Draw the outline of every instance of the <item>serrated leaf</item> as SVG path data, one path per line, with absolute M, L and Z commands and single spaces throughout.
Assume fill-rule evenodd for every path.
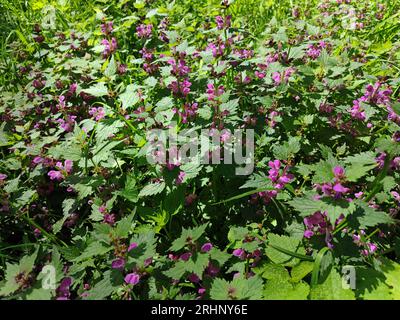
M 347 157 L 344 161 L 346 164 L 346 173 L 347 181 L 354 182 L 367 174 L 370 170 L 374 169 L 377 165 L 375 158 L 375 154 L 372 152 L 364 152 L 351 156 Z
M 164 189 L 166 185 L 165 182 L 157 182 L 155 183 L 151 183 L 145 186 L 139 193 L 139 197 L 143 197 L 155 195 L 161 193 Z
M 86 89 L 82 89 L 82 91 L 95 97 L 99 97 L 103 96 L 108 95 L 108 89 L 104 82 L 100 82 Z
M 122 104 L 122 108 L 125 109 L 129 108 L 137 104 L 140 100 L 140 98 L 137 91 L 138 87 L 133 84 L 129 84 L 126 88 L 124 92 L 119 96 L 119 100 L 120 100 Z
M 102 242 L 96 241 L 97 242 L 93 242 L 81 253 L 82 254 L 73 260 L 75 262 L 80 262 L 94 257 L 97 256 L 103 255 L 113 249 L 113 247 Z
M 305 252 L 304 248 L 302 247 L 299 239 L 291 238 L 287 236 L 282 236 L 271 233 L 268 236 L 269 244 L 285 249 L 292 252 L 304 254 Z M 267 247 L 266 251 L 266 255 L 271 259 L 271 261 L 277 264 L 281 264 L 285 266 L 293 266 L 299 263 L 299 259 L 289 255 L 271 247 Z
M 263 298 L 266 300 L 306 300 L 310 292 L 310 288 L 308 284 L 302 281 L 298 283 L 292 283 L 288 281 L 283 281 L 279 279 L 272 279 L 267 281 L 264 289 Z
M 350 289 L 344 289 L 343 286 L 342 278 L 338 272 L 334 268 L 329 275 L 322 284 L 317 285 L 311 289 L 310 296 L 311 300 L 354 300 L 355 296 L 354 292 Z

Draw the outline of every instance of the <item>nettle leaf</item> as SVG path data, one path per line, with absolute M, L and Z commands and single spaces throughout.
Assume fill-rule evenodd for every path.
M 103 242 L 97 241 L 92 243 L 81 253 L 82 254 L 73 260 L 75 262 L 79 262 L 83 261 L 87 259 L 90 259 L 96 256 L 100 256 L 105 254 L 113 249 L 113 247 Z
M 276 159 L 282 160 L 286 160 L 292 157 L 297 153 L 300 151 L 301 146 L 300 142 L 300 138 L 296 137 L 290 137 L 288 141 L 286 141 L 282 144 L 280 144 L 276 145 L 273 149 L 273 153 Z
M 312 288 L 310 294 L 310 299 L 313 300 L 354 300 L 355 296 L 354 292 L 350 289 L 343 288 L 343 283 L 342 278 L 336 270 L 332 268 L 332 269 L 329 275 L 322 284 L 319 284 Z
M 352 156 L 348 156 L 344 161 L 346 164 L 346 176 L 348 181 L 354 182 L 367 174 L 370 170 L 374 169 L 377 165 L 375 158 L 375 154 L 372 152 L 363 152 Z
M 400 276 L 400 264 L 386 258 L 383 259 L 383 264 L 381 268 L 386 278 L 386 284 L 389 286 L 393 301 L 394 300 L 399 300 L 400 298 L 400 286 L 399 282 Z
M 178 251 L 185 247 L 185 246 L 189 241 L 194 242 L 200 238 L 204 233 L 206 228 L 207 228 L 208 224 L 204 224 L 200 226 L 190 229 L 191 228 L 188 229 L 182 228 L 182 232 L 180 237 L 174 240 L 169 250 L 172 251 Z
M 186 271 L 191 272 L 189 273 L 194 273 L 198 275 L 201 279 L 202 277 L 203 272 L 208 265 L 209 261 L 209 254 L 205 253 L 194 253 L 190 258 L 185 264 Z
M 210 292 L 210 295 L 213 300 L 234 300 L 238 299 L 245 300 L 259 300 L 262 298 L 263 286 L 263 282 L 260 277 L 254 276 L 247 279 L 241 277 L 235 278 L 233 281 L 229 282 L 223 279 L 218 278 L 213 281 Z
M 313 183 L 322 183 L 331 181 L 334 177 L 334 173 L 333 172 L 334 166 L 333 164 L 328 162 L 329 161 L 320 160 L 317 164 L 313 165 L 312 168 L 315 173 L 312 180 Z
M 296 282 L 300 281 L 301 280 L 306 276 L 312 272 L 314 265 L 314 263 L 309 261 L 302 261 L 301 263 L 293 267 L 291 271 L 291 281 Z
M 6 296 L 11 294 L 18 290 L 20 286 L 15 280 L 16 276 L 20 273 L 20 269 L 18 265 L 14 264 L 6 263 L 5 279 L 5 283 L 4 284 L 0 290 L 0 296 Z
M 156 244 L 157 240 L 153 231 L 147 228 L 142 230 L 136 235 L 131 238 L 131 243 L 135 242 L 139 246 L 129 252 L 129 258 L 128 262 L 133 265 L 131 266 L 138 265 L 143 265 L 146 259 L 154 258 L 156 254 Z
M 94 287 L 89 291 L 87 296 L 83 298 L 86 300 L 102 300 L 108 297 L 115 291 L 123 284 L 123 277 L 120 272 L 116 270 L 111 270 L 113 271 L 107 270 L 103 275 L 103 279 L 96 283 Z
M 122 108 L 125 109 L 129 108 L 137 104 L 140 100 L 137 90 L 139 88 L 137 85 L 131 84 L 126 87 L 126 88 L 124 92 L 119 96 L 119 100 L 120 100 L 122 104 Z
M 304 54 L 305 56 L 305 50 L 304 52 L 305 47 L 303 46 L 300 46 L 296 47 L 291 47 L 289 50 L 288 58 L 290 59 L 294 59 L 294 60 L 303 58 Z
M 271 181 L 265 174 L 261 173 L 256 173 L 251 176 L 250 177 L 246 183 L 240 187 L 240 189 L 249 188 L 260 189 L 265 188 L 265 190 L 272 190 L 273 186 Z
M 104 75 L 109 78 L 116 74 L 117 68 L 117 66 L 113 55 L 108 63 L 106 68 L 104 72 Z
M 52 230 L 54 234 L 56 234 L 61 231 L 63 225 L 67 218 L 69 217 L 73 210 L 75 210 L 77 203 L 76 199 L 70 198 L 69 199 L 65 199 L 62 204 L 63 210 L 63 217 L 55 223 L 54 222 Z
M 170 269 L 163 272 L 166 276 L 175 280 L 180 280 L 187 271 L 186 268 L 186 261 L 182 261 L 180 260 L 171 268 Z
M 108 120 L 102 120 L 104 121 L 98 123 L 96 129 L 96 142 L 99 143 L 103 141 L 108 139 L 119 131 L 124 125 L 123 121 L 111 119 L 106 119 Z
M 343 199 L 323 198 L 319 200 L 316 200 L 311 197 L 305 197 L 301 198 L 295 198 L 287 203 L 299 212 L 302 217 L 308 216 L 313 214 L 318 211 L 323 212 L 327 212 L 331 222 L 334 223 L 339 217 L 342 213 L 345 217 L 346 216 L 352 213 L 356 210 L 356 206 L 353 202 L 349 202 Z
M 272 233 L 268 235 L 269 246 L 266 249 L 266 254 L 272 262 L 277 264 L 281 264 L 285 266 L 293 266 L 299 263 L 299 259 L 295 257 L 278 250 L 272 247 L 275 246 L 287 250 L 294 253 L 305 254 L 305 251 L 299 239 L 293 238 L 286 236 L 281 236 Z
M 147 184 L 139 193 L 139 197 L 143 197 L 155 195 L 160 193 L 164 190 L 166 185 L 165 182 L 161 181 L 163 182 L 158 182 Z
M 278 264 L 272 263 L 263 263 L 263 264 L 254 268 L 253 269 L 254 272 L 262 277 L 262 278 L 270 280 L 276 280 L 285 282 L 289 280 L 290 280 L 290 278 L 288 270 L 283 266 Z
M 370 300 L 388 300 L 392 299 L 391 290 L 388 284 L 385 282 L 386 278 L 383 272 L 378 271 L 372 268 L 367 267 L 357 266 L 355 269 L 355 279 L 356 283 L 355 290 L 356 297 L 359 299 Z
M 220 109 L 221 111 L 225 111 L 229 112 L 229 115 L 233 115 L 236 114 L 237 109 L 239 105 L 239 99 L 233 99 L 235 100 L 230 100 L 227 102 L 223 103 L 220 105 Z
M 263 294 L 263 298 L 266 300 L 307 300 L 310 290 L 310 288 L 308 284 L 302 281 L 298 283 L 292 283 L 288 281 L 284 281 L 277 279 L 268 280 L 265 286 Z
M 115 237 L 122 238 L 127 238 L 132 227 L 134 216 L 135 218 L 135 213 L 133 213 L 129 215 L 124 217 L 120 220 L 119 220 L 114 232 Z
M 173 107 L 174 103 L 173 99 L 170 97 L 165 97 L 161 99 L 156 105 L 155 111 L 157 112 L 166 111 L 164 110 L 169 110 Z
M 20 284 L 16 282 L 16 277 L 21 274 L 28 275 L 32 270 L 38 253 L 38 249 L 31 255 L 27 255 L 22 257 L 18 265 L 14 264 L 6 263 L 5 279 L 5 283 L 0 290 L 0 296 L 7 296 L 15 292 L 20 288 Z
M 137 182 L 135 176 L 132 174 L 127 175 L 127 176 L 124 189 L 116 193 L 129 201 L 135 203 L 138 201 L 139 197 L 139 191 L 137 186 L 136 183 Z
M 101 97 L 107 95 L 108 95 L 108 89 L 105 83 L 104 82 L 100 82 L 86 89 L 82 89 L 82 91 L 95 97 Z
M 357 208 L 353 214 L 348 218 L 349 225 L 355 229 L 363 229 L 369 227 L 377 226 L 379 224 L 394 224 L 396 221 L 386 213 L 381 211 L 378 211 L 371 207 L 366 203 L 360 200 L 355 200 L 354 203 Z

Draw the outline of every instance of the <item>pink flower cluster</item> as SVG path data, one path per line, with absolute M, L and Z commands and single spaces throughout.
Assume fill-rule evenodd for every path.
M 182 95 L 180 96 L 186 97 L 190 92 L 190 88 L 192 84 L 189 80 L 188 77 L 181 82 L 173 80 L 168 86 L 168 88 L 172 91 L 174 95 L 178 96 Z
M 217 16 L 215 19 L 215 20 L 217 24 L 217 29 L 220 30 L 224 29 L 225 28 L 229 28 L 231 25 L 231 16 L 229 15 L 224 18 L 221 16 Z
M 340 198 L 351 190 L 343 185 L 343 182 L 346 180 L 344 168 L 338 166 L 333 169 L 334 177 L 334 181 L 335 182 L 331 183 L 330 182 L 321 184 L 316 184 L 316 186 L 317 190 L 323 192 L 324 195 L 327 196 L 331 197 Z
M 274 188 L 280 190 L 284 188 L 286 184 L 290 183 L 294 178 L 293 174 L 288 174 L 287 171 L 288 167 L 285 167 L 281 173 L 280 172 L 281 164 L 280 160 L 276 160 L 272 161 L 269 161 L 268 166 L 269 164 L 270 170 L 268 171 L 269 175 L 268 177 L 274 184 Z
M 109 22 L 104 22 L 104 24 L 101 24 L 101 32 L 106 35 L 108 35 L 112 33 L 113 29 L 113 22 L 111 21 L 107 21 Z
M 353 105 L 350 111 L 351 116 L 356 119 L 363 121 L 366 119 L 365 111 L 362 106 L 362 103 L 368 103 L 376 105 L 384 105 L 388 108 L 389 114 L 389 119 L 392 120 L 391 115 L 393 111 L 389 104 L 390 100 L 390 96 L 392 92 L 391 89 L 386 89 L 380 90 L 382 85 L 380 82 L 376 82 L 374 85 L 368 84 L 366 88 L 364 95 L 356 100 L 353 101 Z
M 368 256 L 374 254 L 377 250 L 378 249 L 377 245 L 373 243 L 368 241 L 366 242 L 362 240 L 362 236 L 366 235 L 365 234 L 365 231 L 361 229 L 360 234 L 356 234 L 356 233 L 352 236 L 354 243 L 358 245 L 359 247 L 363 247 L 365 248 L 361 250 L 361 254 L 365 256 Z
M 214 84 L 210 83 L 208 85 L 207 83 L 207 88 L 206 92 L 208 96 L 208 100 L 211 101 L 216 101 L 217 97 L 221 96 L 225 92 L 224 90 L 224 86 L 220 85 L 217 89 Z
M 99 121 L 105 117 L 105 111 L 103 107 L 97 107 L 99 108 L 93 107 L 89 110 L 89 114 L 93 117 L 94 117 L 96 121 Z
M 117 41 L 115 37 L 114 36 L 111 40 L 105 39 L 102 40 L 101 43 L 104 47 L 103 54 L 102 52 L 103 58 L 106 58 L 113 54 L 117 49 Z
M 136 33 L 139 38 L 148 38 L 151 36 L 152 32 L 152 26 L 151 24 L 145 25 L 147 24 L 140 24 L 140 25 L 136 27 Z
M 315 44 L 310 44 L 306 53 L 309 57 L 313 60 L 317 59 L 320 55 L 323 49 L 326 48 L 327 48 L 327 43 L 324 41 L 320 41 L 319 43 Z
M 179 109 L 175 108 L 172 110 L 176 113 L 181 117 L 182 121 L 182 123 L 187 123 L 189 119 L 193 119 L 196 115 L 196 113 L 198 109 L 198 103 L 186 103 L 183 105 L 183 109 L 181 112 Z
M 63 166 L 62 162 L 58 161 L 55 166 L 58 170 L 51 170 L 48 172 L 48 176 L 49 176 L 51 180 L 62 181 L 66 176 L 72 172 L 73 166 L 73 161 L 71 160 L 65 160 Z

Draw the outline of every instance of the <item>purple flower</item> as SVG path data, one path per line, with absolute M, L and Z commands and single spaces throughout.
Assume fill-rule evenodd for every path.
M 135 285 L 139 283 L 140 277 L 137 273 L 129 273 L 131 274 L 127 274 L 124 279 L 126 283 L 130 284 Z
M 339 179 L 339 180 L 343 178 L 345 174 L 345 171 L 343 167 L 337 166 L 333 169 L 333 172 L 335 176 L 335 178 Z
M 201 251 L 203 252 L 207 252 L 210 251 L 213 247 L 214 246 L 210 243 L 206 243 L 201 247 Z
M 208 96 L 208 100 L 210 101 L 214 101 L 217 97 L 221 96 L 224 92 L 224 88 L 222 85 L 217 88 L 215 88 L 214 84 L 210 83 L 208 85 L 207 83 L 207 88 L 206 92 Z
M 0 174 L 0 181 L 2 181 L 6 180 L 7 176 L 6 174 Z
M 125 260 L 122 258 L 118 258 L 112 261 L 112 268 L 115 269 L 120 270 L 122 271 L 125 265 Z
M 140 24 L 140 25 L 136 27 L 136 33 L 139 38 L 146 38 L 150 37 L 150 36 L 152 32 L 152 26 L 151 24 L 147 25 L 143 24 Z
M 48 176 L 50 177 L 50 180 L 54 180 L 59 181 L 63 180 L 64 178 L 63 174 L 60 171 L 52 170 L 48 172 Z
M 280 73 L 278 72 L 273 72 L 272 77 L 272 78 L 274 81 L 275 85 L 279 85 L 282 81 L 282 78 Z
M 200 281 L 200 279 L 195 273 L 191 273 L 188 277 L 188 280 L 191 282 L 196 283 Z
M 57 294 L 57 300 L 69 300 L 70 294 L 70 293 L 69 289 L 72 283 L 72 278 L 70 277 L 65 277 L 61 282 L 59 286 L 56 290 Z
M 128 252 L 138 247 L 138 244 L 135 242 L 134 242 L 130 244 L 128 248 Z
M 241 259 L 242 261 L 245 257 L 245 251 L 243 249 L 239 248 L 240 249 L 235 249 L 232 254 L 237 257 Z
M 336 193 L 337 195 L 346 194 L 350 189 L 343 186 L 339 183 L 336 183 L 333 187 L 333 189 Z
M 106 213 L 103 218 L 103 222 L 109 224 L 109 225 L 113 225 L 115 222 L 115 215 L 113 214 Z
M 102 39 L 101 43 L 104 47 L 103 54 L 102 52 L 103 58 L 107 58 L 108 57 L 115 52 L 116 52 L 117 48 L 117 42 L 116 38 L 113 37 L 110 41 L 106 39 Z
M 105 24 L 101 24 L 101 32 L 106 35 L 112 34 L 111 33 L 113 30 L 113 22 L 111 21 L 107 22 L 103 23 Z
M 192 255 L 190 252 L 187 252 L 183 254 L 180 256 L 180 259 L 184 261 L 188 261 Z
M 310 239 L 314 234 L 314 232 L 310 230 L 305 230 L 304 233 L 304 237 L 308 239 Z
M 97 107 L 99 108 L 93 107 L 89 110 L 89 114 L 93 117 L 94 117 L 96 121 L 99 121 L 105 117 L 105 111 L 103 107 Z
M 177 178 L 176 177 L 175 183 L 178 185 L 182 184 L 184 180 L 184 178 L 186 175 L 187 174 L 183 171 L 180 171 Z

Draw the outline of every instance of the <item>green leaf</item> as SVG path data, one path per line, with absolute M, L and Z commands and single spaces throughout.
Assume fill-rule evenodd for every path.
M 119 238 L 124 238 L 128 237 L 130 231 L 132 227 L 134 216 L 135 218 L 135 212 L 131 214 L 122 218 L 118 223 L 114 231 L 114 235 Z
M 394 224 L 395 220 L 386 213 L 382 211 L 378 211 L 373 208 L 371 208 L 368 204 L 363 201 L 359 200 L 355 200 L 354 202 L 357 208 L 355 212 L 348 218 L 349 224 L 352 228 L 357 229 L 364 229 L 368 227 L 372 227 L 381 224 Z
M 306 276 L 311 273 L 311 272 L 313 269 L 314 263 L 309 261 L 303 261 L 299 264 L 297 265 L 292 268 L 291 273 L 291 281 L 295 282 L 299 282 L 301 280 Z
M 268 237 L 269 245 L 280 247 L 289 251 L 297 253 L 304 254 L 305 252 L 304 248 L 301 245 L 300 240 L 295 238 L 291 238 L 287 236 L 282 236 L 271 233 Z M 272 247 L 267 247 L 266 251 L 266 255 L 271 259 L 271 261 L 277 264 L 281 264 L 285 266 L 293 266 L 299 263 L 299 259 L 287 254 Z
M 108 91 L 107 87 L 104 82 L 99 82 L 89 88 L 85 89 L 82 89 L 82 91 L 95 97 L 99 97 L 103 96 L 108 95 Z
M 290 278 L 288 270 L 283 266 L 278 264 L 270 263 L 263 263 L 263 264 L 254 268 L 253 269 L 254 272 L 259 275 L 263 278 L 270 280 L 275 279 L 273 280 L 277 280 L 285 282 L 289 280 L 290 280 Z
M 309 285 L 302 281 L 298 283 L 291 283 L 288 281 L 284 281 L 277 279 L 272 279 L 267 281 L 264 289 L 263 298 L 266 300 L 306 300 L 309 294 L 310 290 Z
M 81 253 L 82 254 L 73 260 L 74 262 L 78 262 L 85 261 L 83 260 L 94 258 L 92 257 L 103 255 L 113 249 L 112 246 L 106 245 L 106 244 L 102 242 L 96 241 L 97 242 L 93 242 Z
M 248 279 L 245 279 L 242 277 L 235 278 L 233 281 L 229 282 L 223 279 L 218 278 L 213 281 L 210 292 L 211 299 L 216 300 L 233 300 L 239 299 L 260 300 L 262 297 L 263 285 L 263 281 L 258 276 L 254 276 Z
M 123 284 L 123 278 L 120 272 L 115 270 L 111 271 L 107 270 L 103 275 L 103 279 L 96 283 L 94 287 L 88 292 L 88 296 L 83 299 L 90 300 L 102 300 L 109 296 Z
M 375 158 L 375 154 L 372 152 L 365 152 L 354 155 L 347 157 L 344 161 L 346 164 L 346 172 L 347 180 L 351 182 L 355 182 L 356 181 L 367 174 L 370 170 L 374 169 L 377 165 Z
M 75 208 L 77 203 L 76 200 L 77 199 L 70 198 L 69 199 L 65 199 L 62 204 L 63 210 L 63 217 L 55 223 L 54 222 L 52 230 L 54 234 L 56 234 L 61 231 L 63 225 L 66 220 L 70 215 Z
M 20 286 L 15 280 L 15 277 L 20 273 L 20 269 L 18 265 L 6 263 L 5 279 L 5 283 L 0 290 L 0 296 L 6 296 L 11 294 L 18 290 Z
M 129 108 L 137 104 L 140 100 L 140 98 L 137 92 L 138 86 L 133 84 L 131 84 L 126 87 L 125 92 L 120 95 L 119 98 L 122 104 L 122 108 L 125 109 Z
M 322 284 L 318 284 L 313 288 L 311 289 L 310 296 L 311 300 L 354 300 L 355 296 L 354 292 L 350 289 L 343 289 L 342 278 L 338 272 L 334 268 L 329 275 Z
M 189 241 L 194 242 L 201 237 L 204 233 L 206 228 L 207 228 L 208 224 L 203 224 L 202 226 L 196 227 L 192 229 L 186 229 L 182 228 L 182 232 L 180 237 L 174 240 L 169 250 L 172 251 L 178 251 L 184 247 Z
M 115 74 L 117 70 L 117 66 L 115 61 L 114 56 L 112 56 L 110 61 L 109 62 L 105 71 L 104 70 L 104 75 L 109 78 L 110 78 Z
M 302 217 L 308 216 L 313 214 L 318 211 L 323 212 L 327 212 L 330 220 L 333 224 L 338 219 L 341 214 L 346 216 L 355 211 L 356 207 L 354 203 L 346 201 L 342 199 L 323 198 L 319 200 L 315 200 L 310 197 L 304 197 L 302 198 L 296 198 L 288 202 L 295 210 L 299 212 Z
M 286 160 L 293 157 L 297 152 L 299 152 L 301 147 L 300 142 L 300 138 L 296 137 L 290 137 L 289 140 L 281 144 L 276 145 L 273 149 L 273 153 L 276 159 L 282 160 Z
M 153 196 L 154 195 L 161 193 L 164 189 L 166 185 L 165 182 L 157 182 L 155 183 L 151 183 L 145 186 L 139 193 L 139 197 Z

